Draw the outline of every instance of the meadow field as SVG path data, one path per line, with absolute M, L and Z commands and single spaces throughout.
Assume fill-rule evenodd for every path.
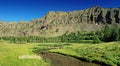
M 0 66 L 50 66 L 50 63 L 48 62 L 39 55 L 38 54 L 43 51 L 47 51 L 51 53 L 58 53 L 63 55 L 68 56 L 74 57 L 80 60 L 84 60 L 86 63 L 86 61 L 88 62 L 92 62 L 105 65 L 108 66 L 120 66 L 120 43 L 118 42 L 98 43 L 100 44 L 84 43 L 34 43 L 18 44 L 10 43 L 2 41 L 0 43 Z
M 109 42 L 107 43 L 93 44 L 81 44 L 83 43 L 79 44 L 81 43 L 76 43 L 72 44 L 69 46 L 65 46 L 61 49 L 55 49 L 49 50 L 49 52 L 53 52 L 63 54 L 67 56 L 72 56 L 82 60 L 84 60 L 89 62 L 93 62 L 101 64 L 108 66 L 120 66 L 120 43 L 118 42 Z
M 49 66 L 49 64 L 44 61 L 41 57 L 32 52 L 32 48 L 36 46 L 37 44 L 32 43 L 34 44 L 30 43 L 32 44 L 14 44 L 6 43 L 2 42 L 2 44 L 0 41 L 0 66 Z

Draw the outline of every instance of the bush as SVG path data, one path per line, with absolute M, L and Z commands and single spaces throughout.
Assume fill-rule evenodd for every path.
M 97 37 L 99 36 L 94 36 L 93 38 L 93 42 L 94 44 L 99 43 L 101 43 L 101 40 Z

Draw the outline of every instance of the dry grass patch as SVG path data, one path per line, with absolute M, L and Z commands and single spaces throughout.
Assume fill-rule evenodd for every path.
M 41 57 L 37 55 L 23 55 L 18 57 L 20 59 L 41 59 Z

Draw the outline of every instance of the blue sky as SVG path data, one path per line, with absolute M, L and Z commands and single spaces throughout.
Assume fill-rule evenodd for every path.
M 35 18 L 39 18 L 44 16 L 48 11 L 71 11 L 84 9 L 95 6 L 99 6 L 103 7 L 108 8 L 120 7 L 120 0 L 0 0 L 0 20 L 12 22 L 17 22 L 23 19 L 23 20 L 27 21 L 31 20 Z

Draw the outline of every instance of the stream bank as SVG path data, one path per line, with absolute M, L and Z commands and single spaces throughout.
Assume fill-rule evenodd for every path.
M 73 57 L 67 56 L 60 54 L 54 53 L 44 52 L 40 52 L 40 54 L 45 60 L 50 61 L 51 65 L 52 66 L 103 66 L 98 64 L 94 63 L 86 62 L 80 60 Z

